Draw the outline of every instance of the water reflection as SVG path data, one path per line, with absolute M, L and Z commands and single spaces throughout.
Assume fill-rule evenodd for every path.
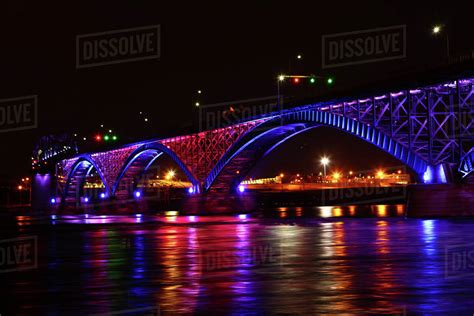
M 79 314 L 110 313 L 133 308 L 159 305 L 163 313 L 238 314 L 365 314 L 402 313 L 405 308 L 408 314 L 440 313 L 445 314 L 472 312 L 474 301 L 466 299 L 459 303 L 458 297 L 473 295 L 474 277 L 465 276 L 460 280 L 445 279 L 444 247 L 448 242 L 473 239 L 473 221 L 420 220 L 391 217 L 401 211 L 399 207 L 385 205 L 362 210 L 362 214 L 372 214 L 371 218 L 349 218 L 350 213 L 358 217 L 358 207 L 284 208 L 273 210 L 271 220 L 237 216 L 206 217 L 168 216 L 153 221 L 147 216 L 132 216 L 122 223 L 114 216 L 84 218 L 57 216 L 55 227 L 47 217 L 37 226 L 34 218 L 20 217 L 15 228 L 27 235 L 38 235 L 40 258 L 37 270 L 10 275 L 10 280 L 4 283 L 4 297 L 21 296 L 22 300 L 4 300 L 3 305 L 18 312 L 12 314 Z M 86 220 L 92 220 L 91 225 L 86 225 Z
M 397 217 L 404 216 L 405 212 L 405 205 L 397 205 L 365 205 L 333 206 L 298 207 L 283 207 L 277 208 L 277 213 L 280 218 L 307 217 L 319 217 L 323 218 L 340 217 Z M 271 210 L 263 213 L 268 216 L 272 216 Z
M 423 231 L 423 239 L 425 243 L 424 252 L 429 256 L 433 255 L 435 251 L 435 247 L 434 243 L 436 239 L 435 230 L 434 232 L 436 221 L 437 220 L 424 220 L 422 221 Z

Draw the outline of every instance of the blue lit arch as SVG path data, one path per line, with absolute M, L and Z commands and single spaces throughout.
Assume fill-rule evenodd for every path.
M 474 172 L 474 148 L 472 148 L 462 157 L 460 165 L 458 169 L 464 179 L 465 178 L 467 177 Z
M 204 183 L 205 192 L 215 185 L 218 177 L 231 177 L 233 172 L 226 172 L 225 169 L 232 168 L 234 158 L 238 156 L 245 156 L 244 150 L 250 151 L 249 155 L 255 155 L 244 168 L 247 172 L 241 172 L 237 175 L 233 175 L 234 180 L 231 186 L 234 186 L 244 179 L 247 173 L 256 163 L 259 160 L 267 155 L 277 147 L 292 137 L 313 128 L 322 126 L 334 128 L 346 132 L 359 138 L 381 149 L 400 161 L 415 172 L 421 180 L 429 165 L 426 161 L 402 145 L 380 131 L 372 127 L 353 119 L 327 112 L 309 109 L 282 114 L 271 119 L 257 126 L 246 134 L 227 151 L 209 174 Z
M 105 188 L 106 194 L 109 195 L 111 191 L 109 186 L 105 179 L 104 175 L 101 169 L 97 165 L 90 155 L 80 155 L 76 161 L 73 165 L 67 177 L 65 189 L 63 195 L 65 197 L 67 197 L 69 193 L 71 182 L 78 171 L 85 170 L 83 177 L 79 184 L 81 185 L 87 175 L 94 169 L 96 170 Z

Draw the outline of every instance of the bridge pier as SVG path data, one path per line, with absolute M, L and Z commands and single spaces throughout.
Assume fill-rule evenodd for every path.
M 223 214 L 234 214 L 250 212 L 255 210 L 256 204 L 254 197 L 250 194 L 246 192 L 241 194 L 237 194 L 232 192 L 207 192 L 188 196 L 183 203 L 182 210 L 188 214 L 198 214 L 202 215 Z
M 46 174 L 34 174 L 32 178 L 31 198 L 32 210 L 34 212 L 46 212 L 52 209 L 52 200 L 54 197 L 56 203 L 56 196 L 55 198 L 56 188 L 56 180 L 54 175 L 48 173 Z
M 452 183 L 450 184 L 426 184 L 412 185 L 407 188 L 407 217 L 439 217 L 474 216 L 474 183 Z
M 427 166 L 425 172 L 421 175 L 422 182 L 425 184 L 442 184 L 451 183 L 456 180 L 453 171 L 453 166 L 446 164 L 439 164 L 435 166 Z

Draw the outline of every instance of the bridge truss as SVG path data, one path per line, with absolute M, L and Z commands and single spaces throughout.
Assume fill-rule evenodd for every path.
M 319 108 L 322 110 L 348 117 L 378 129 L 419 156 L 431 165 L 448 164 L 458 164 L 460 160 L 474 144 L 474 100 L 473 80 L 461 80 L 415 89 L 410 89 L 327 105 Z
M 315 103 L 271 113 L 257 119 L 252 118 L 237 124 L 218 129 L 205 131 L 199 133 L 132 144 L 119 149 L 79 156 L 61 161 L 58 165 L 57 175 L 59 186 L 67 187 L 67 181 L 73 177 L 72 171 L 80 159 L 87 159 L 100 170 L 107 187 L 111 187 L 121 174 L 126 161 L 130 160 L 130 155 L 139 154 L 141 146 L 149 148 L 153 143 L 167 147 L 160 151 L 173 156 L 180 166 L 184 168 L 199 183 L 209 189 L 212 183 L 208 181 L 211 174 L 214 179 L 226 166 L 228 153 L 236 150 L 237 143 L 251 134 L 261 125 L 273 119 L 290 115 L 302 115 L 310 111 L 329 114 L 342 119 L 330 121 L 353 126 L 358 126 L 378 133 L 380 139 L 386 137 L 401 150 L 420 160 L 433 170 L 443 169 L 444 179 L 447 171 L 458 170 L 463 177 L 472 172 L 472 149 L 474 145 L 474 79 L 460 79 L 443 83 L 367 96 L 357 98 Z M 352 128 L 342 128 L 350 133 L 360 137 Z M 461 161 L 465 164 L 460 167 Z

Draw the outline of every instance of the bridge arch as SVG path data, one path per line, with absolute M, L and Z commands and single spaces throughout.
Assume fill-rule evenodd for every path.
M 199 187 L 199 182 L 189 170 L 180 158 L 171 150 L 166 146 L 158 142 L 154 142 L 139 147 L 132 152 L 122 166 L 113 184 L 111 193 L 115 196 L 120 192 L 120 184 L 124 177 L 135 177 L 146 172 L 157 159 L 164 154 L 170 157 L 179 167 L 185 174 L 186 176 L 196 189 Z
M 285 113 L 255 127 L 246 134 L 227 151 L 209 174 L 204 183 L 204 190 L 217 189 L 231 189 L 241 182 L 256 163 L 259 160 L 266 156 L 278 146 L 292 137 L 313 128 L 324 126 L 334 128 L 348 133 L 376 146 L 396 158 L 416 173 L 420 179 L 424 178 L 429 166 L 427 162 L 404 146 L 379 130 L 359 121 L 329 112 L 308 109 L 295 112 Z
M 458 169 L 462 176 L 462 178 L 466 178 L 473 174 L 474 170 L 474 147 L 473 147 L 461 158 L 461 162 Z
M 96 170 L 105 188 L 105 193 L 108 197 L 111 191 L 102 170 L 98 166 L 97 164 L 90 155 L 81 155 L 72 166 L 70 171 L 67 177 L 63 198 L 66 203 L 75 203 L 79 200 L 82 187 L 86 178 L 92 171 L 92 170 Z

